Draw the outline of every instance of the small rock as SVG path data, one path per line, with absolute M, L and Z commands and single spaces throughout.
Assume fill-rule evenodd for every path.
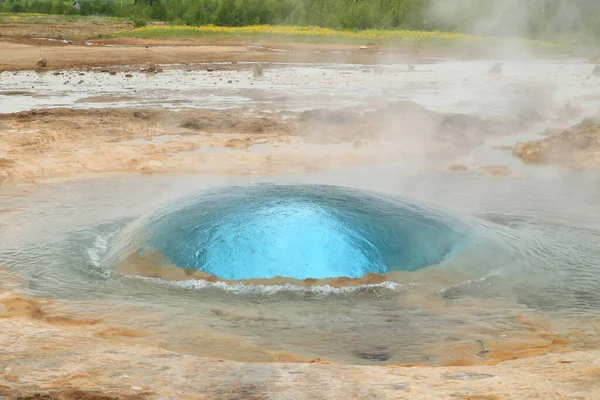
M 600 76 L 600 65 L 596 65 L 593 70 L 592 73 L 593 76 Z
M 213 72 L 216 70 L 213 68 L 207 68 L 207 72 Z
M 40 58 L 37 63 L 36 65 L 39 67 L 43 68 L 47 67 L 48 63 L 48 61 L 44 58 Z
M 125 74 L 126 79 L 127 78 L 130 78 L 134 76 L 131 74 Z
M 253 67 L 253 77 L 256 78 L 262 77 L 264 74 L 262 65 L 258 64 L 254 64 Z
M 3 370 L 3 372 L 6 374 L 10 374 L 8 373 L 12 372 L 12 368 L 10 367 L 5 367 Z
M 232 80 L 228 80 L 227 83 L 231 84 L 234 82 Z
M 157 68 L 155 64 L 154 64 L 151 63 L 146 65 L 145 71 L 149 73 L 153 73 L 157 72 Z
M 415 66 L 413 64 L 409 64 L 408 63 L 407 68 L 409 71 L 413 71 L 415 70 Z
M 108 74 L 112 75 L 116 75 L 118 73 L 116 71 L 112 71 Z
M 496 63 L 495 65 L 490 68 L 489 72 L 495 74 L 501 74 L 503 71 L 503 64 L 501 63 Z
M 131 386 L 131 389 L 136 391 L 140 391 L 144 389 L 143 388 L 138 386 Z
M 368 46 L 360 46 L 359 49 L 362 50 L 367 50 L 368 48 Z
M 364 359 L 374 361 L 387 361 L 391 356 L 385 347 L 378 346 L 374 346 L 374 347 L 366 349 L 356 350 L 353 352 L 355 356 Z

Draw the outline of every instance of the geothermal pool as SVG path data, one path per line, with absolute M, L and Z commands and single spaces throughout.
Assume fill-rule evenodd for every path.
M 199 174 L 133 175 L 34 185 L 0 192 L 0 266 L 22 282 L 16 289 L 27 295 L 51 299 L 61 313 L 99 319 L 108 327 L 127 327 L 140 333 L 127 336 L 128 342 L 157 345 L 176 352 L 243 361 L 289 360 L 280 354 L 351 364 L 425 363 L 435 365 L 476 364 L 535 354 L 518 352 L 524 346 L 557 350 L 597 348 L 600 317 L 600 212 L 600 178 L 595 174 L 527 166 L 493 146 L 514 143 L 518 134 L 538 134 L 541 128 L 492 140 L 465 155 L 465 159 L 505 164 L 524 174 L 506 178 L 468 174 L 451 174 L 437 167 L 447 160 L 404 160 L 339 167 L 335 165 L 318 173 L 281 173 L 264 176 Z M 133 76 L 140 81 L 138 94 L 131 99 L 103 102 L 102 107 L 152 106 L 180 107 L 184 97 L 189 107 L 226 108 L 234 105 L 285 113 L 317 106 L 362 106 L 379 100 L 409 98 L 435 110 L 505 115 L 524 105 L 538 105 L 556 125 L 555 107 L 568 102 L 582 109 L 578 118 L 595 110 L 598 81 L 586 81 L 590 67 L 577 60 L 523 64 L 500 76 L 483 75 L 489 62 L 440 62 L 421 66 L 415 74 L 406 73 L 403 66 L 390 66 L 382 77 L 364 73 L 356 66 L 289 66 L 250 86 L 250 79 L 232 83 L 231 89 L 212 89 L 215 83 L 239 73 L 227 71 L 192 81 L 190 72 L 175 70 L 151 77 Z M 17 79 L 15 90 L 31 90 L 29 94 L 0 98 L 5 113 L 36 107 L 100 107 L 98 102 L 85 102 L 100 84 L 105 100 L 124 91 L 125 77 L 101 75 L 102 84 L 86 80 L 78 86 L 63 85 L 64 77 L 21 72 L 13 76 L 0 75 L 0 80 Z M 521 94 L 520 85 L 526 81 L 550 88 L 551 105 L 542 102 L 536 93 Z M 332 79 L 346 86 L 330 86 Z
M 438 264 L 460 252 L 477 232 L 466 227 L 464 223 L 435 211 L 403 200 L 340 187 L 320 185 L 261 185 L 236 186 L 204 191 L 165 207 L 117 241 L 126 245 L 112 250 L 117 258 L 116 263 L 134 264 L 141 259 L 158 262 L 157 268 L 170 266 L 199 271 L 223 280 L 244 280 L 277 278 L 308 279 L 343 278 L 361 278 L 369 274 L 382 274 L 393 271 L 412 271 Z
M 133 340 L 159 345 L 173 351 L 245 361 L 272 361 L 272 351 L 299 355 L 305 359 L 318 358 L 334 362 L 355 364 L 418 363 L 443 364 L 467 352 L 485 360 L 487 343 L 546 342 L 549 335 L 568 338 L 575 349 L 598 345 L 593 325 L 600 317 L 600 279 L 596 273 L 600 256 L 600 221 L 594 200 L 598 195 L 598 179 L 577 175 L 537 179 L 533 181 L 454 177 L 439 172 L 416 176 L 390 173 L 384 196 L 378 197 L 393 229 L 399 229 L 398 240 L 418 240 L 409 250 L 420 254 L 442 249 L 435 257 L 417 265 L 385 264 L 386 270 L 376 270 L 384 279 L 335 280 L 333 275 L 353 275 L 346 270 L 320 274 L 319 257 L 329 257 L 327 267 L 355 267 L 361 259 L 352 242 L 301 243 L 288 252 L 282 240 L 317 240 L 317 234 L 340 235 L 322 215 L 304 205 L 282 218 L 291 226 L 268 226 L 272 219 L 239 221 L 226 202 L 211 203 L 203 195 L 231 196 L 231 185 L 237 186 L 245 206 L 253 208 L 252 199 L 278 194 L 259 192 L 243 178 L 231 179 L 224 188 L 214 189 L 211 176 L 152 176 L 73 182 L 50 186 L 26 196 L 19 196 L 19 210 L 2 214 L 2 257 L 5 268 L 26 278 L 25 294 L 60 299 L 68 311 L 91 318 L 103 318 L 114 325 L 132 327 L 151 334 Z M 188 264 L 199 238 L 190 234 L 199 222 L 183 205 L 208 206 L 203 212 L 232 224 L 231 229 L 239 229 L 242 245 L 229 248 L 230 243 L 209 243 L 217 248 L 209 263 Z M 334 181 L 361 189 L 349 191 L 351 201 L 334 204 L 338 213 L 381 191 L 381 184 L 369 179 L 377 169 L 356 169 L 350 179 L 345 171 L 268 179 L 305 183 L 307 191 L 323 189 L 315 184 Z M 148 263 L 128 260 L 140 269 L 119 269 L 118 262 L 127 253 L 160 249 L 163 256 Z M 262 279 L 226 280 L 230 278 L 260 278 L 260 275 L 235 275 L 237 268 L 256 268 L 253 272 L 264 273 L 265 258 L 275 255 L 285 260 L 287 265 L 267 264 L 277 268 Z M 272 279 L 307 259 L 311 262 L 297 278 L 312 277 L 316 280 Z M 378 218 L 371 205 L 352 211 L 365 221 L 360 234 L 368 233 L 370 218 Z M 198 271 L 177 274 L 175 270 L 201 269 L 212 262 L 209 273 L 224 279 L 209 279 Z M 1 207 L 14 206 L 15 199 L 3 194 Z M 262 254 L 241 254 L 273 243 L 281 247 L 265 247 Z M 184 228 L 171 235 L 168 230 L 179 223 Z M 309 243 L 310 258 L 299 253 Z M 309 230 L 300 237 L 293 227 Z M 268 230 L 257 236 L 247 229 Z M 408 220 L 396 222 L 409 209 Z M 401 195 L 408 190 L 412 196 L 408 201 Z M 540 327 L 522 321 L 539 321 Z M 343 251 L 335 255 L 328 246 Z

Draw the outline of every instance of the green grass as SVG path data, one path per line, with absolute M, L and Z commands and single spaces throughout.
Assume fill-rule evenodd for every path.
M 182 40 L 245 42 L 254 42 L 265 40 L 284 42 L 319 43 L 370 45 L 390 45 L 425 46 L 447 46 L 482 47 L 517 46 L 550 51 L 560 51 L 569 49 L 568 44 L 522 39 L 510 39 L 488 38 L 445 32 L 439 32 L 404 30 L 338 30 L 314 27 L 284 26 L 265 25 L 240 27 L 218 27 L 209 25 L 200 27 L 178 26 L 173 27 L 163 26 L 151 26 L 137 29 L 127 30 L 104 36 L 113 38 L 126 37 L 146 39 Z

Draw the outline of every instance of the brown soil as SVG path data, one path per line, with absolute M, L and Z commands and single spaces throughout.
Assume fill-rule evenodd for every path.
M 596 119 L 587 119 L 582 122 L 571 127 L 563 131 L 555 132 L 550 132 L 550 136 L 541 140 L 530 142 L 521 142 L 514 145 L 513 154 L 521 159 L 525 162 L 534 164 L 551 163 L 576 168 L 591 168 L 595 169 L 600 168 L 600 120 Z
M 515 122 L 490 121 L 468 115 L 435 113 L 411 102 L 398 102 L 386 105 L 372 112 L 362 113 L 351 110 L 315 110 L 299 114 L 296 118 L 280 118 L 277 114 L 249 115 L 242 110 L 222 111 L 200 110 L 155 110 L 111 109 L 87 110 L 55 109 L 0 115 L 0 182 L 9 183 L 46 179 L 77 177 L 92 174 L 182 172 L 218 172 L 232 174 L 266 174 L 293 171 L 321 170 L 335 163 L 340 165 L 396 158 L 399 151 L 414 157 L 433 157 L 463 153 L 474 146 L 481 144 L 485 138 L 509 132 L 516 124 L 527 125 L 527 120 Z M 257 144 L 268 144 L 272 149 L 264 152 L 254 152 L 250 149 Z M 315 146 L 325 146 L 331 144 L 349 144 L 315 152 Z
M 276 62 L 345 62 L 357 64 L 373 64 L 391 57 L 397 62 L 418 63 L 418 58 L 424 54 L 420 51 L 403 48 L 373 47 L 366 51 L 354 45 L 307 44 L 255 43 L 228 43 L 223 41 L 209 42 L 171 41 L 127 39 L 93 41 L 92 45 L 77 41 L 69 43 L 22 38 L 0 40 L 0 70 L 35 70 L 41 53 L 48 63 L 45 69 L 86 68 L 108 66 L 137 66 L 149 63 L 163 64 L 213 62 L 259 62 L 263 63 Z M 269 49 L 278 49 L 287 51 L 274 51 Z

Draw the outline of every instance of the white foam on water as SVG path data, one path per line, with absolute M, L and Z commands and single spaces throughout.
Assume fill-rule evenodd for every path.
M 100 267 L 100 263 L 103 256 L 108 250 L 110 240 L 119 232 L 115 231 L 113 232 L 105 233 L 101 233 L 97 235 L 92 246 L 87 249 L 87 253 L 89 257 L 91 263 L 96 267 Z
M 378 284 L 371 284 L 355 286 L 333 287 L 329 285 L 305 287 L 288 283 L 281 285 L 257 285 L 240 283 L 230 284 L 223 282 L 210 282 L 202 280 L 166 281 L 159 278 L 139 277 L 134 277 L 142 280 L 165 285 L 186 290 L 200 290 L 214 288 L 237 294 L 247 294 L 272 295 L 285 292 L 292 293 L 300 293 L 326 295 L 348 294 L 358 292 L 367 289 L 385 289 L 395 291 L 400 291 L 405 290 L 411 285 L 392 282 L 388 281 Z

